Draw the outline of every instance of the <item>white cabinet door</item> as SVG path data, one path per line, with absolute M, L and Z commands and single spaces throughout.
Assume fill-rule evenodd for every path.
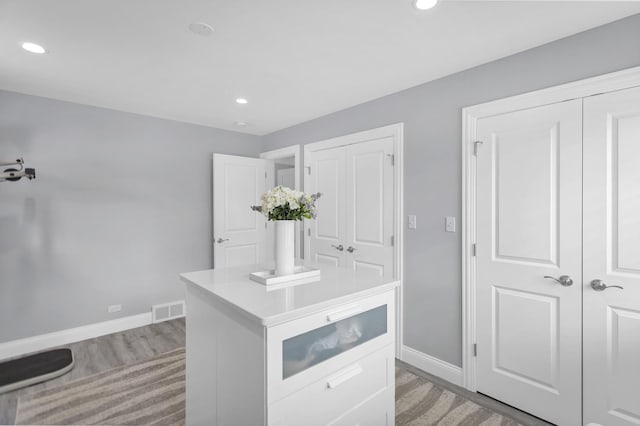
M 390 278 L 394 277 L 393 262 L 394 251 L 393 245 L 394 185 L 393 155 L 394 143 L 392 137 L 347 146 L 345 151 L 347 176 L 346 181 L 346 233 L 344 241 L 347 265 L 355 270 L 363 269 L 374 270 L 381 276 Z
M 261 197 L 266 189 L 266 167 L 273 164 L 270 160 L 218 154 L 213 154 L 213 226 L 214 248 L 214 267 L 218 268 L 265 262 L 271 254 L 266 245 L 266 218 L 261 214 L 251 210 L 249 206 L 261 204 Z
M 582 132 L 582 116 L 581 99 L 485 118 L 478 121 L 477 138 L 483 142 L 477 158 L 477 390 L 490 396 L 559 425 L 576 425 L 581 423 L 581 304 L 582 259 L 581 254 Z M 574 280 L 573 286 L 564 286 L 546 276 L 557 278 L 567 275 Z
M 308 221 L 310 228 L 310 249 L 308 259 L 315 262 L 341 266 L 345 265 L 344 237 L 346 233 L 346 226 L 345 155 L 344 147 L 314 152 L 310 161 L 312 173 L 310 177 L 312 192 L 321 192 L 322 196 L 317 202 L 318 218 Z
M 584 310 L 584 424 L 592 423 L 609 426 L 640 425 L 640 162 L 640 87 L 587 98 L 584 102 Z M 591 287 L 592 280 L 601 280 L 609 286 L 620 286 L 597 291 Z

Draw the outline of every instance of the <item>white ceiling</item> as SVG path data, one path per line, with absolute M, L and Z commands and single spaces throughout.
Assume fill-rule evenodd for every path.
M 413 10 L 410 0 L 7 0 L 0 0 L 0 88 L 20 92 L 255 134 L 264 134 L 416 85 L 640 12 L 640 2 L 602 2 L 445 1 L 429 12 Z M 187 29 L 191 22 L 209 22 L 216 31 L 209 37 L 196 36 Z M 23 41 L 39 42 L 50 51 L 45 56 L 26 53 L 19 47 Z M 234 101 L 239 95 L 248 99 L 248 105 L 237 105 Z M 236 120 L 250 123 L 245 127 L 236 127 Z

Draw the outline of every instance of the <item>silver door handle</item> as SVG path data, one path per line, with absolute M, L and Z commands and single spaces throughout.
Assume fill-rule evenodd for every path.
M 574 281 L 573 280 L 570 276 L 566 275 L 563 275 L 558 278 L 557 278 L 550 276 L 544 276 L 545 279 L 551 279 L 555 281 L 563 286 L 567 287 L 573 285 Z
M 333 245 L 331 246 L 334 248 L 338 250 L 339 251 L 343 251 L 344 249 L 343 245 L 341 244 L 337 246 Z
M 598 291 L 603 291 L 607 289 L 608 288 L 614 288 L 625 289 L 621 286 L 617 285 L 606 285 L 605 281 L 598 279 L 594 279 L 596 280 L 592 280 L 590 284 L 593 289 L 594 290 L 600 292 Z
M 356 249 L 354 247 L 350 246 L 347 249 L 347 250 L 349 253 L 353 253 Z
M 231 239 L 225 238 L 227 239 L 219 238 L 215 241 L 219 244 L 220 244 L 226 241 L 228 241 Z

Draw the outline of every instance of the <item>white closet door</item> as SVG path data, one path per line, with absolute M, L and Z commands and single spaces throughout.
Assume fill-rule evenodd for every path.
M 214 267 L 218 268 L 260 263 L 270 260 L 266 258 L 272 254 L 267 249 L 266 229 L 265 225 L 266 219 L 263 215 L 251 210 L 249 206 L 261 204 L 261 197 L 266 189 L 266 168 L 273 165 L 270 160 L 217 154 L 213 154 L 213 225 L 214 247 Z
M 344 241 L 347 265 L 355 270 L 373 270 L 381 276 L 390 278 L 394 277 L 393 262 L 394 251 L 392 238 L 393 234 L 394 178 L 393 162 L 394 140 L 390 137 L 363 143 L 348 145 L 345 150 L 347 175 L 346 182 L 346 233 Z
M 640 87 L 584 99 L 584 354 L 584 424 L 598 424 L 606 426 L 639 425 L 640 419 Z M 620 286 L 597 291 L 591 287 L 592 280 L 600 280 L 608 286 Z
M 559 425 L 577 425 L 581 423 L 581 300 L 582 260 L 581 256 L 582 130 L 581 99 L 482 119 L 478 121 L 477 138 L 484 143 L 479 150 L 477 161 L 477 390 L 490 396 Z M 546 276 L 557 278 L 567 275 L 573 279 L 573 286 L 564 286 Z
M 315 262 L 341 266 L 345 265 L 344 236 L 346 231 L 345 153 L 345 148 L 338 148 L 314 152 L 309 162 L 312 172 L 307 178 L 311 179 L 311 192 L 321 192 L 322 196 L 317 202 L 318 218 L 309 221 L 310 229 L 310 244 L 309 259 Z

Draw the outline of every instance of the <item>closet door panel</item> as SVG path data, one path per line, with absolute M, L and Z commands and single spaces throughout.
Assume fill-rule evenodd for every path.
M 476 285 L 477 329 L 477 390 L 556 424 L 568 425 L 579 424 L 581 416 L 581 255 L 581 231 L 582 131 L 581 100 L 577 100 L 489 117 L 478 121 L 477 138 L 483 142 L 477 157 L 477 281 Z M 558 279 L 563 274 L 575 280 L 573 286 L 564 286 L 546 276 Z
M 345 183 L 345 148 L 332 149 L 314 152 L 311 161 L 311 192 L 321 192 L 322 196 L 317 202 L 318 218 L 309 221 L 311 232 L 309 259 L 314 262 L 329 264 L 336 266 L 345 266 L 344 237 L 346 230 L 346 219 L 345 206 L 346 202 Z
M 392 157 L 394 150 L 394 140 L 390 137 L 346 146 L 346 213 L 347 220 L 345 244 L 347 265 L 356 270 L 373 270 L 381 276 L 393 277 L 393 247 L 391 239 L 393 234 L 394 174 Z
M 640 425 L 640 392 L 637 387 L 640 382 L 640 87 L 591 97 L 584 100 L 584 229 L 584 422 L 612 426 Z M 624 288 L 610 287 L 595 291 L 602 286 L 591 287 L 594 280 L 600 280 L 607 286 L 617 285 Z

